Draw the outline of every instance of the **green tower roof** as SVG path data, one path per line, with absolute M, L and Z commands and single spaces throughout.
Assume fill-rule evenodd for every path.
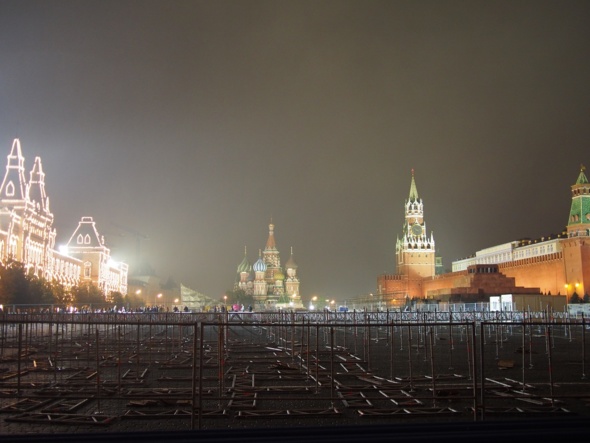
M 585 166 L 581 164 L 580 173 L 576 182 L 576 184 L 585 184 L 589 183 L 587 178 L 584 172 L 585 170 Z

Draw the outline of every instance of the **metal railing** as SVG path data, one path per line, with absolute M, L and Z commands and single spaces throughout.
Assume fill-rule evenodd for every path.
M 266 313 L 154 313 L 129 314 L 5 313 L 0 315 L 0 423 L 34 423 L 120 426 L 121 421 L 149 419 L 157 428 L 157 420 L 185 419 L 192 429 L 215 428 L 224 419 L 315 417 L 330 423 L 343 417 L 350 420 L 434 420 L 451 417 L 481 421 L 500 416 L 557 416 L 588 413 L 585 403 L 588 398 L 586 320 L 542 313 L 323 312 L 311 313 L 288 312 Z

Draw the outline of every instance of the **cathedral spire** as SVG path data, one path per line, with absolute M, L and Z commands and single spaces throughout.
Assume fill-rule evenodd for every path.
M 45 211 L 48 211 L 48 199 L 45 190 L 45 175 L 42 166 L 40 157 L 36 157 L 33 169 L 30 172 L 30 178 L 27 187 L 27 196 L 31 201 L 39 204 L 39 207 Z
M 272 222 L 272 217 L 269 226 L 269 235 L 266 244 L 266 246 L 265 250 L 275 250 L 276 248 L 275 240 L 274 235 L 274 225 Z
M 414 176 L 414 169 L 412 169 L 411 172 L 412 174 L 411 183 L 409 195 L 409 201 L 415 201 L 419 198 Z

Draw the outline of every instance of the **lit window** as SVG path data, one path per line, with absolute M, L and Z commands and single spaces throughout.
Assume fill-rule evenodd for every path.
M 14 196 L 15 191 L 15 187 L 12 181 L 11 181 L 7 184 L 6 191 L 6 195 L 10 197 L 13 196 Z

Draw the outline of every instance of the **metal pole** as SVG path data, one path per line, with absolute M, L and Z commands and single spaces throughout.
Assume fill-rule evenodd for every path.
M 479 366 L 481 374 L 480 377 L 480 391 L 481 419 L 483 422 L 485 419 L 485 374 L 485 356 L 484 358 L 485 351 L 484 344 L 485 336 L 484 321 L 480 325 L 480 347 L 479 351 L 480 359 L 480 366 Z M 477 420 L 478 405 L 476 391 L 476 373 L 475 364 L 473 365 L 474 386 L 474 420 Z M 475 324 L 473 327 L 474 335 L 475 337 Z M 475 354 L 473 358 L 474 364 L 475 362 Z
M 582 313 L 582 379 L 586 379 L 585 367 L 586 357 L 586 335 L 585 330 L 586 330 L 584 313 Z
M 410 391 L 412 392 L 414 391 L 413 387 L 412 366 L 412 358 L 411 351 L 412 343 L 411 332 L 410 328 L 411 328 L 410 324 L 408 324 L 408 355 L 409 375 Z
M 18 334 L 18 345 L 17 368 L 17 392 L 19 398 L 21 395 L 21 369 L 22 347 L 22 323 L 19 323 Z
M 390 380 L 393 380 L 394 376 L 394 330 L 393 321 L 392 321 L 389 327 L 390 331 L 389 335 L 390 353 Z
M 191 430 L 195 430 L 195 419 L 196 399 L 196 386 L 197 360 L 198 342 L 197 331 L 198 323 L 195 322 L 193 325 L 193 358 L 192 365 L 191 388 Z M 201 412 L 200 409 L 200 403 L 199 405 L 199 423 L 200 421 Z M 201 395 L 200 390 L 199 391 L 199 403 Z M 201 382 L 199 376 L 199 387 Z M 200 374 L 200 367 L 199 372 Z
M 330 377 L 331 379 L 330 384 L 331 394 L 330 392 L 331 403 L 332 409 L 334 406 L 334 328 L 332 325 L 330 328 L 330 373 L 331 373 Z
M 449 370 L 453 370 L 453 351 L 454 347 L 453 334 L 453 327 L 452 320 L 453 322 L 452 313 L 449 317 Z
M 552 347 L 548 345 L 548 368 L 549 372 L 550 392 L 551 403 L 553 407 L 554 405 L 554 392 L 553 387 L 554 389 L 553 379 L 552 356 Z M 548 343 L 551 342 L 551 328 L 549 325 L 546 329 L 546 334 Z
M 522 328 L 522 343 L 521 347 L 522 351 L 522 387 L 523 393 L 526 389 L 525 378 L 525 365 L 526 343 L 526 326 L 523 319 Z
M 370 373 L 371 369 L 371 328 L 370 317 L 368 317 L 367 320 L 367 325 L 366 329 L 367 333 L 367 369 Z
M 319 363 L 320 365 L 319 356 L 319 325 L 320 324 L 316 323 L 316 373 L 316 395 L 319 391 Z
M 95 333 L 96 347 L 96 369 L 97 373 L 96 378 L 96 386 L 97 404 L 98 408 L 97 413 L 101 414 L 101 405 L 100 398 L 101 400 L 100 389 L 100 363 L 99 340 L 99 330 L 97 324 Z
M 436 384 L 435 380 L 436 380 L 435 368 L 433 350 L 433 328 L 429 326 L 429 336 L 430 356 L 431 370 L 432 384 L 433 406 L 434 407 L 436 407 Z
M 199 376 L 198 391 L 199 395 L 198 408 L 198 430 L 202 429 L 203 402 L 203 386 L 204 348 L 204 325 L 201 321 L 200 326 L 200 333 L 199 340 L 200 338 L 199 353 Z

